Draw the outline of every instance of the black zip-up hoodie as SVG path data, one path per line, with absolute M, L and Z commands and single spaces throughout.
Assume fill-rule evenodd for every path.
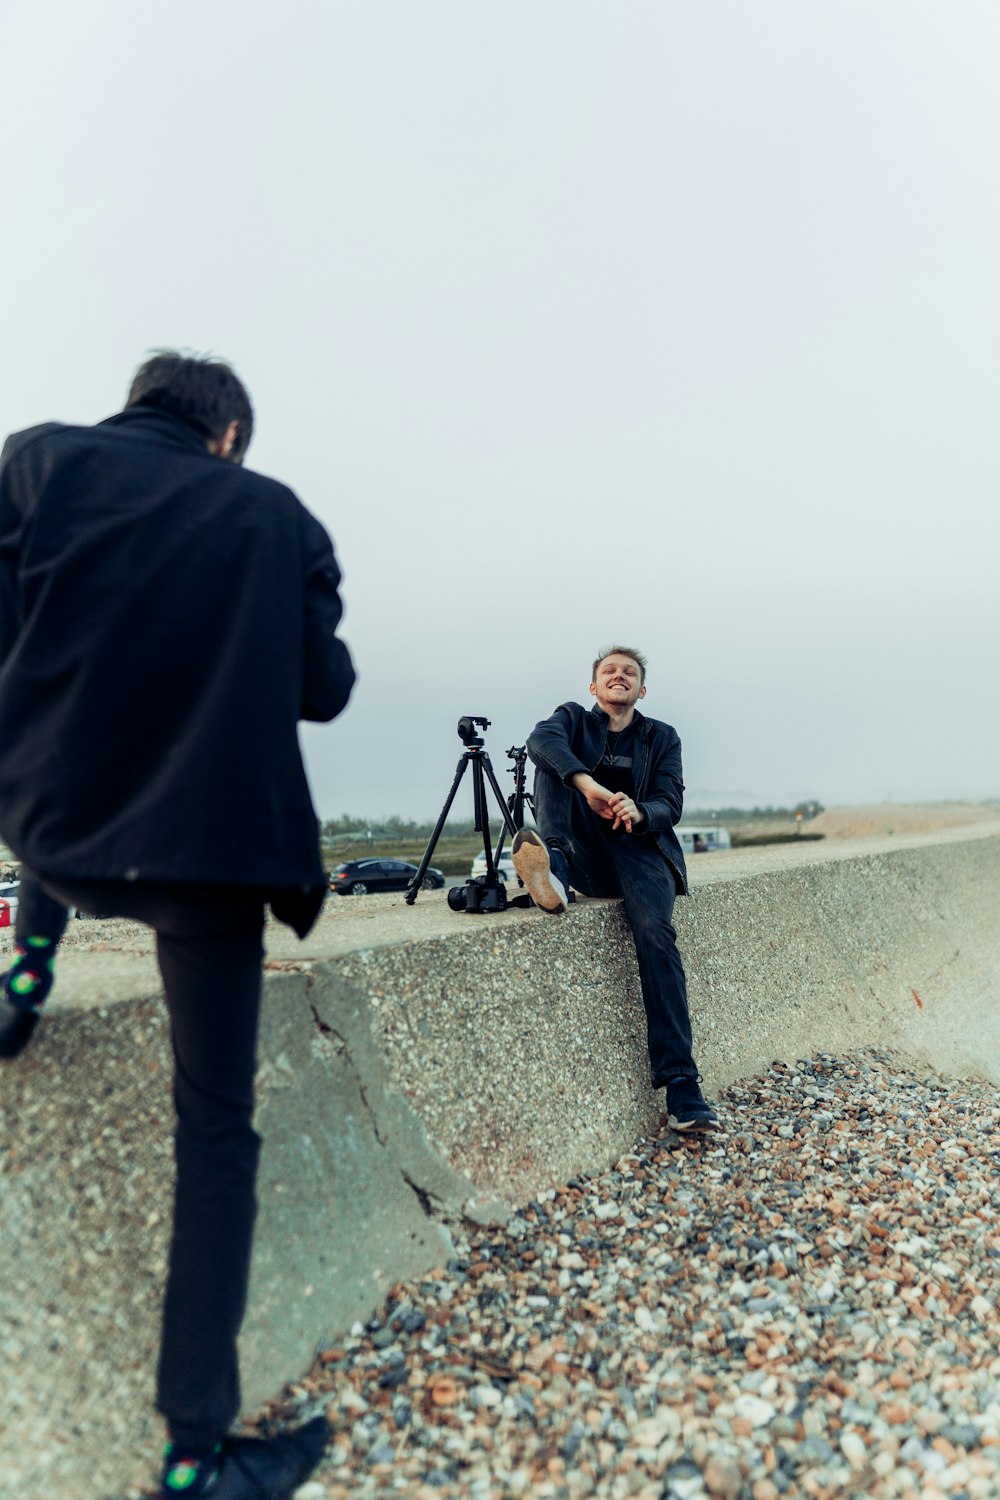
M 688 894 L 686 866 L 681 846 L 673 829 L 683 813 L 683 787 L 680 737 L 670 724 L 646 717 L 636 709 L 633 719 L 637 730 L 633 758 L 633 776 L 636 790 L 635 800 L 644 816 L 644 823 L 630 837 L 653 838 L 679 878 L 681 893 Z M 588 710 L 578 703 L 568 702 L 559 706 L 549 718 L 539 722 L 527 740 L 528 753 L 535 765 L 569 784 L 574 775 L 585 772 L 600 781 L 598 768 L 605 751 L 610 718 L 597 704 Z

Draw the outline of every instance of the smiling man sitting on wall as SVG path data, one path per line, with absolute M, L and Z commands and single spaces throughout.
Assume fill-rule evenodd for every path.
M 591 897 L 622 897 L 634 939 L 644 1002 L 653 1088 L 665 1087 L 670 1126 L 682 1132 L 718 1129 L 718 1118 L 701 1093 L 694 1061 L 684 972 L 672 923 L 673 901 L 687 890 L 684 857 L 674 829 L 682 813 L 683 791 L 680 742 L 674 727 L 641 714 L 635 706 L 645 695 L 646 658 L 630 647 L 614 646 L 594 660 L 589 691 L 596 701 L 589 712 L 576 702 L 564 703 L 536 726 L 526 745 L 535 767 L 534 810 L 540 833 L 526 829 L 516 834 L 512 851 L 514 865 L 537 906 L 551 913 L 565 912 L 570 885 Z

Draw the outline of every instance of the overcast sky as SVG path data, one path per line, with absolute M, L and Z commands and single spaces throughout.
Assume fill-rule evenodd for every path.
M 0 427 L 7 431 L 46 419 L 91 423 L 120 408 L 133 369 L 151 347 L 181 346 L 228 356 L 251 390 L 259 421 L 248 464 L 289 482 L 332 533 L 344 571 L 345 627 L 362 679 L 343 718 L 303 733 L 320 813 L 432 815 L 444 800 L 461 749 L 454 723 L 464 713 L 488 714 L 494 764 L 561 700 L 587 698 L 590 662 L 599 646 L 634 642 L 651 659 L 645 710 L 678 726 L 690 805 L 986 798 L 1000 796 L 998 650 L 1000 323 L 1000 9 L 993 0 L 677 4 L 672 0 L 507 0 L 502 6 L 463 1 L 176 0 L 167 8 L 114 0 L 0 0 L 4 227 L 0 248 Z

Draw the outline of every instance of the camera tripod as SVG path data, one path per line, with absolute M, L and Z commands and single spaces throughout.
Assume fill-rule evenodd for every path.
M 507 754 L 514 762 L 515 789 L 506 800 L 499 786 L 482 738 L 476 732 L 477 726 L 486 730 L 491 722 L 483 716 L 464 716 L 458 720 L 457 733 L 466 747 L 458 763 L 450 790 L 417 870 L 407 888 L 405 902 L 412 905 L 420 888 L 459 786 L 468 767 L 472 766 L 475 830 L 483 834 L 486 874 L 468 880 L 448 893 L 449 907 L 471 913 L 503 911 L 508 904 L 505 885 L 497 872 L 507 833 L 515 835 L 523 824 L 525 804 L 532 806 L 530 796 L 525 790 L 525 765 L 527 756 L 525 747 L 511 747 Z M 494 794 L 501 814 L 501 828 L 495 854 L 491 846 L 486 787 L 487 781 Z

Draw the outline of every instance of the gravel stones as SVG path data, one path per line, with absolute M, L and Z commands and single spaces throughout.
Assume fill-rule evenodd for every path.
M 694 1140 L 665 1132 L 639 1143 L 610 1173 L 555 1187 L 498 1228 L 458 1235 L 456 1258 L 419 1282 L 398 1284 L 380 1316 L 323 1353 L 311 1373 L 258 1419 L 261 1430 L 326 1409 L 334 1429 L 333 1446 L 313 1480 L 329 1500 L 400 1494 L 411 1500 L 473 1496 L 626 1497 L 655 1500 L 779 1500 L 794 1496 L 989 1497 L 1000 1493 L 1000 1355 L 997 1350 L 1000 1241 L 995 1163 L 1000 1155 L 1000 1101 L 993 1086 L 932 1077 L 890 1053 L 775 1064 L 765 1075 L 729 1089 L 719 1103 L 737 1132 Z

